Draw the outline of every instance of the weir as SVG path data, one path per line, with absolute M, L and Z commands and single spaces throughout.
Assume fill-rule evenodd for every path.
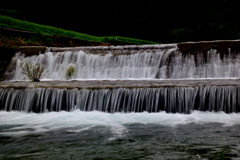
M 59 111 L 63 110 L 68 111 L 79 109 L 82 111 L 94 111 L 94 110 L 112 113 L 117 112 L 157 112 L 164 111 L 172 113 L 190 113 L 194 110 L 205 111 L 223 111 L 227 113 L 238 112 L 240 111 L 240 101 L 239 97 L 240 91 L 240 87 L 232 86 L 203 86 L 199 87 L 172 87 L 150 88 L 137 88 L 130 89 L 124 88 L 91 90 L 87 89 L 69 89 L 47 88 L 23 89 L 0 89 L 0 110 L 12 111 L 12 110 L 41 113 L 55 111 Z
M 18 67 L 21 60 L 29 62 L 42 64 L 48 72 L 45 77 L 45 79 L 54 80 L 66 80 L 65 75 L 68 68 L 72 65 L 75 69 L 75 75 L 69 79 L 83 80 L 96 79 L 172 79 L 207 78 L 233 78 L 240 77 L 240 55 L 229 50 L 229 53 L 223 55 L 215 49 L 211 49 L 205 53 L 189 54 L 184 54 L 180 52 L 176 44 L 172 44 L 168 45 L 156 45 L 134 46 L 99 47 L 88 47 L 66 48 L 50 48 L 43 54 L 36 55 L 25 57 L 24 54 L 18 53 L 13 58 L 12 62 L 8 68 L 12 68 L 6 71 L 7 80 L 24 80 L 24 76 L 21 72 L 21 68 Z
M 194 110 L 205 111 L 222 111 L 228 113 L 239 112 L 240 108 L 240 88 L 239 84 L 240 70 L 240 55 L 229 48 L 227 53 L 221 53 L 216 49 L 210 49 L 206 52 L 182 53 L 177 44 L 169 44 L 165 45 L 125 46 L 91 47 L 59 48 L 50 48 L 43 54 L 27 56 L 20 52 L 16 53 L 6 71 L 6 81 L 0 83 L 0 110 L 12 111 L 15 110 L 20 111 L 41 113 L 61 110 L 70 111 L 78 109 L 82 111 L 91 111 L 95 110 L 112 113 L 119 112 L 158 112 L 165 111 L 169 113 L 190 113 Z M 18 64 L 22 61 L 30 62 L 34 64 L 39 63 L 44 66 L 48 72 L 40 84 L 26 81 Z M 66 80 L 66 71 L 72 65 L 75 69 L 74 76 Z

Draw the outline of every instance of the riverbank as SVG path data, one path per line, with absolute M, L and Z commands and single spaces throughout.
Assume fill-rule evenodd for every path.
M 101 37 L 90 35 L 69 30 L 67 30 L 51 26 L 43 25 L 14 18 L 6 16 L 0 15 L 0 34 L 5 37 L 21 37 L 21 40 L 25 41 L 28 45 L 32 45 L 33 42 L 36 45 L 44 45 L 56 47 L 61 47 L 88 46 L 111 45 L 119 45 L 136 44 L 140 45 L 147 44 L 160 44 L 155 42 L 138 39 L 118 36 L 105 36 Z

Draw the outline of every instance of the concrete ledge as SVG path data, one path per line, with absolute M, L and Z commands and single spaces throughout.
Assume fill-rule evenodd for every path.
M 175 45 L 177 44 L 160 44 L 162 45 L 157 44 L 155 45 L 133 45 L 115 46 L 99 46 L 81 47 L 49 47 L 49 50 L 52 52 L 56 52 L 73 51 L 78 51 L 82 50 L 91 51 L 97 51 L 95 50 L 103 51 L 108 50 L 106 51 L 113 50 L 148 50 L 165 49 L 170 49 L 178 47 Z
M 221 40 L 217 41 L 210 41 L 192 42 L 186 42 L 177 44 L 178 47 L 180 52 L 181 52 L 184 54 L 196 54 L 201 53 L 199 52 L 206 53 L 211 49 L 215 49 L 221 54 L 228 54 L 230 50 L 232 54 L 233 53 L 237 53 L 240 52 L 240 40 Z
M 150 88 L 171 87 L 187 87 L 208 86 L 240 86 L 240 79 L 198 79 L 190 80 L 184 79 L 186 80 L 95 80 L 75 81 L 77 80 L 71 81 L 43 81 L 39 82 L 21 81 L 15 81 L 5 82 L 7 81 L 0 82 L 0 88 L 14 88 L 18 89 L 31 88 L 60 88 L 75 89 L 73 88 L 82 89 L 103 89 L 124 88 Z
M 46 46 L 20 46 L 19 48 L 18 46 L 18 51 L 19 51 L 25 54 L 26 56 L 37 55 L 40 53 L 45 53 L 48 47 Z
M 85 51 L 94 51 L 92 52 L 99 51 L 97 52 L 113 50 L 117 51 L 130 50 L 148 50 L 169 49 L 173 49 L 178 47 L 179 51 L 184 54 L 189 54 L 208 53 L 206 52 L 212 49 L 216 49 L 219 53 L 223 54 L 227 54 L 230 52 L 229 51 L 233 53 L 240 53 L 240 40 L 222 40 L 220 41 L 211 41 L 191 42 L 187 42 L 176 44 L 148 45 L 136 45 L 114 46 L 100 46 L 78 47 L 58 47 L 36 46 L 22 46 L 18 48 L 18 51 L 20 51 L 28 56 L 35 55 L 40 53 L 44 53 L 47 49 L 52 52 L 78 51 L 82 50 Z

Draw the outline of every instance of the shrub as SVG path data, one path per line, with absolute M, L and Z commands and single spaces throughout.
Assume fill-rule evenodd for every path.
M 41 78 L 43 78 L 47 72 L 44 73 L 44 66 L 43 66 L 38 63 L 34 65 L 34 64 L 22 61 L 20 63 L 20 67 L 21 67 L 23 71 L 22 70 L 22 74 L 26 75 L 30 80 L 35 82 L 39 82 Z
M 70 65 L 66 72 L 65 78 L 68 79 L 72 77 L 73 75 L 74 77 L 75 70 L 75 66 L 74 65 Z

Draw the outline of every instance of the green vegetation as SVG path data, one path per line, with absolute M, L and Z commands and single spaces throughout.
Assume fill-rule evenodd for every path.
M 21 62 L 20 63 L 20 67 L 23 71 L 22 70 L 22 74 L 26 75 L 29 79 L 30 80 L 34 82 L 39 82 L 41 78 L 43 78 L 47 72 L 44 73 L 44 67 L 39 64 L 40 63 L 33 65 L 35 64 L 29 63 L 23 61 Z
M 2 35 L 0 35 L 0 47 L 8 48 L 12 48 L 12 47 L 14 48 L 16 46 L 22 46 L 26 45 L 26 43 L 25 39 L 23 39 L 20 37 L 5 37 Z
M 17 49 L 15 48 L 18 46 L 39 46 L 44 45 L 43 42 L 43 40 L 38 37 L 40 36 L 38 36 L 31 38 L 28 39 L 20 37 L 7 37 L 3 35 L 0 35 L 0 47 L 9 48 Z M 45 37 L 44 41 L 45 43 L 49 43 L 50 44 L 52 42 L 50 38 L 46 37 Z
M 72 77 L 73 75 L 74 77 L 75 70 L 75 66 L 74 65 L 70 65 L 66 72 L 65 78 L 68 79 Z
M 13 28 L 26 30 L 42 34 L 49 35 L 55 35 L 69 37 L 77 38 L 83 40 L 91 41 L 106 42 L 110 42 L 108 43 L 115 42 L 120 42 L 132 44 L 140 44 L 138 45 L 145 44 L 158 44 L 155 42 L 147 41 L 138 39 L 121 37 L 119 36 L 111 36 L 99 37 L 85 34 L 59 28 L 50 26 L 42 25 L 17 19 L 11 17 L 0 15 L 0 26 Z
M 79 33 L 72 31 L 62 29 L 50 26 L 47 26 L 34 23 L 30 22 L 24 21 L 17 19 L 11 17 L 5 16 L 0 15 L 0 26 L 7 27 L 15 28 L 20 29 L 31 31 L 44 34 L 57 35 L 71 37 L 77 38 L 85 40 L 94 40 L 96 41 L 100 39 L 98 37 L 85 34 Z

